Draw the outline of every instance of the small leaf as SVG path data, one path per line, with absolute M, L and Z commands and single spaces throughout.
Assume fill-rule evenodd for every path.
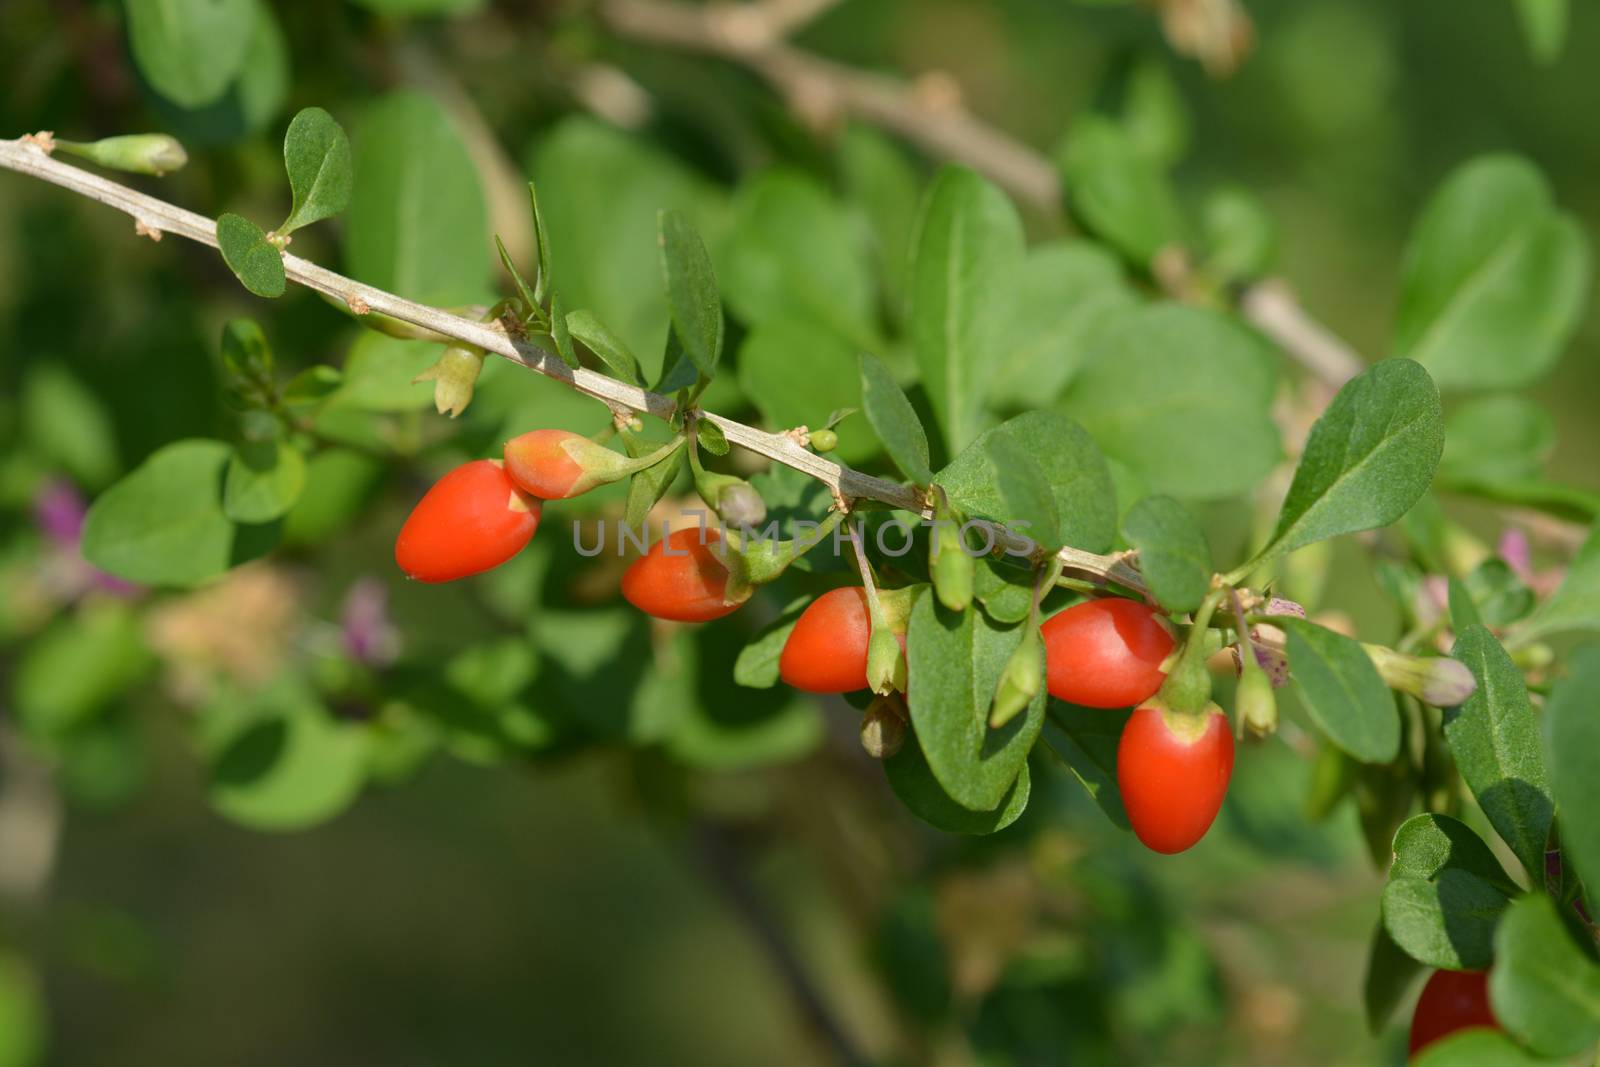
M 1561 817 L 1562 855 L 1585 884 L 1591 905 L 1600 907 L 1600 821 L 1593 814 L 1600 811 L 1600 775 L 1595 774 L 1595 753 L 1600 752 L 1600 716 L 1594 712 L 1600 707 L 1600 652 L 1588 647 L 1573 657 L 1569 676 L 1557 685 L 1544 709 L 1544 730 L 1551 791 Z
M 1044 738 L 1050 750 L 1066 763 L 1075 778 L 1111 822 L 1122 830 L 1131 828 L 1121 799 L 1116 772 L 1117 755 L 1121 734 L 1131 713 L 1130 709 L 1100 709 L 1082 708 L 1051 699 L 1049 703 L 1049 719 Z
M 303 453 L 283 440 L 244 444 L 235 449 L 227 467 L 224 484 L 223 511 L 228 518 L 238 523 L 265 523 L 281 517 L 293 507 L 304 487 L 306 478 L 306 463 Z
M 642 384 L 637 360 L 621 339 L 614 334 L 590 311 L 579 309 L 569 313 L 566 318 L 567 329 L 571 337 L 582 343 L 604 362 L 616 378 L 631 384 Z
M 934 479 L 929 464 L 929 446 L 923 426 L 913 407 L 886 366 L 873 355 L 862 353 L 858 358 L 861 387 L 861 405 L 870 424 L 894 462 L 904 475 L 918 485 L 927 485 Z
M 1495 937 L 1495 965 L 1488 978 L 1495 1019 L 1509 1032 L 1537 1053 L 1551 1057 L 1570 1057 L 1593 1045 L 1600 1036 L 1600 966 L 1574 942 L 1573 933 L 1557 914 L 1555 903 L 1546 894 L 1534 893 L 1515 901 L 1502 919 Z
M 1382 910 L 1385 927 L 1392 938 L 1409 956 L 1429 966 L 1455 970 L 1480 970 L 1489 966 L 1493 958 L 1493 935 L 1496 924 L 1508 903 L 1506 896 L 1488 882 L 1462 869 L 1446 868 L 1435 882 L 1412 878 L 1391 879 L 1382 894 Z
M 1407 878 L 1435 881 L 1445 869 L 1454 868 L 1472 874 L 1498 889 L 1509 898 L 1521 890 L 1508 875 L 1487 844 L 1469 826 L 1449 816 L 1435 813 L 1423 813 L 1408 819 L 1395 834 L 1393 847 L 1394 859 L 1389 872 L 1390 879 Z
M 1051 552 L 1061 548 L 1056 502 L 1051 486 L 1038 462 L 1008 434 L 987 434 L 983 439 L 991 473 L 991 479 L 1008 527 Z
M 866 221 L 887 307 L 898 321 L 904 308 L 910 262 L 910 251 L 921 195 L 919 174 L 903 152 L 892 140 L 865 124 L 851 124 L 839 140 L 838 156 L 843 186 Z
M 1292 676 L 1310 717 L 1330 740 L 1352 756 L 1365 763 L 1386 763 L 1396 757 L 1400 741 L 1400 724 L 1394 700 L 1365 651 L 1356 640 L 1301 619 L 1286 617 L 1287 649 Z
M 1536 478 L 1555 445 L 1556 429 L 1554 420 L 1540 403 L 1519 394 L 1500 394 L 1475 399 L 1453 411 L 1446 424 L 1446 443 L 1439 470 L 1440 480 L 1448 483 L 1513 481 Z
M 308 693 L 279 693 L 261 699 L 270 706 L 249 717 L 218 747 L 212 768 L 211 803 L 226 817 L 252 829 L 268 831 L 302 830 L 329 820 L 354 802 L 365 781 L 371 737 L 364 727 L 334 720 Z
M 159 94 L 183 108 L 194 109 L 220 99 L 244 66 L 256 21 L 255 0 L 126 0 L 129 43 L 140 72 Z
M 1530 51 L 1536 61 L 1545 65 L 1551 65 L 1559 59 L 1567 37 L 1569 17 L 1569 0 L 1513 0 L 1520 18 Z
M 1190 513 L 1169 496 L 1145 497 L 1131 508 L 1122 523 L 1125 536 L 1139 554 L 1139 569 L 1157 600 L 1170 612 L 1185 613 L 1197 609 L 1209 590 L 1212 573 L 1211 553 L 1204 532 Z
M 530 309 L 542 305 L 553 279 L 553 266 L 550 248 L 549 234 L 540 205 L 535 183 L 531 180 L 528 184 L 530 208 L 535 234 L 538 259 L 536 266 L 536 279 Z
M 1041 691 L 1026 712 L 996 730 L 988 727 L 990 706 L 1000 674 L 1021 637 L 1016 627 L 999 627 L 979 611 L 951 612 L 938 605 L 936 597 L 922 596 L 912 609 L 907 641 L 909 675 L 917 680 L 908 693 L 915 736 L 935 779 L 955 803 L 971 811 L 993 812 L 1004 807 L 1042 725 L 1045 699 Z
M 1471 669 L 1478 686 L 1464 704 L 1445 713 L 1444 732 L 1457 767 L 1492 824 L 1535 880 L 1543 878 L 1545 846 L 1554 812 L 1540 746 L 1539 728 L 1520 670 L 1486 627 L 1474 624 L 1460 631 L 1451 655 Z
M 780 679 L 779 663 L 784 646 L 800 615 L 814 599 L 808 596 L 796 599 L 784 607 L 779 616 L 761 628 L 741 649 L 734 665 L 733 679 L 738 685 L 751 688 L 766 689 L 775 686 Z
M 891 787 L 897 797 L 917 817 L 944 832 L 973 835 L 994 833 L 1012 824 L 1025 810 L 1031 791 L 1031 782 L 1027 765 L 1023 764 L 1001 803 L 992 811 L 973 811 L 954 800 L 934 775 L 919 745 L 911 740 L 883 763 Z
M 1381 921 L 1375 927 L 1369 951 L 1363 998 L 1369 1032 L 1376 1036 L 1385 1030 L 1401 1003 L 1405 1001 L 1424 968 L 1396 945 Z
M 1221 281 L 1233 283 L 1245 282 L 1261 277 L 1270 269 L 1276 252 L 1277 236 L 1275 224 L 1266 207 L 1255 194 L 1238 187 L 1227 187 L 1213 192 L 1207 199 L 1203 212 L 1203 226 L 1208 253 L 1204 267 Z
M 542 306 L 537 299 L 534 289 L 530 287 L 517 267 L 503 241 L 497 233 L 494 238 L 497 253 L 504 268 L 529 314 L 543 311 Z
M 307 224 L 339 214 L 348 205 L 353 185 L 352 153 L 349 140 L 342 127 L 323 108 L 311 107 L 299 111 L 291 122 L 285 135 L 284 158 L 292 193 L 292 206 L 289 216 L 278 229 L 279 235 L 286 235 Z
M 190 439 L 165 446 L 95 500 L 89 510 L 84 528 L 83 551 L 86 559 L 99 568 L 128 580 L 159 585 L 195 586 L 225 571 L 248 544 L 221 510 L 221 479 L 232 450 L 220 441 Z
M 1576 220 L 1555 210 L 1546 179 L 1534 166 L 1517 156 L 1483 156 L 1458 168 L 1437 191 L 1417 225 L 1408 255 L 1396 327 L 1396 354 L 1417 360 L 1429 369 L 1441 388 L 1509 388 L 1531 383 L 1553 366 L 1580 320 L 1588 287 L 1589 257 L 1587 244 Z
M 1555 592 L 1534 611 L 1508 638 L 1508 644 L 1517 647 L 1554 634 L 1578 631 L 1600 631 L 1600 524 L 1593 528 L 1569 565 L 1565 576 Z
M 1032 603 L 1034 580 L 1034 571 L 1023 566 L 1010 566 L 989 556 L 972 560 L 974 577 L 973 592 L 991 619 L 1001 623 L 1019 623 L 1028 617 Z M 958 547 L 950 549 L 969 559 Z
M 638 529 L 646 520 L 650 511 L 669 489 L 683 468 L 683 453 L 682 448 L 675 450 L 653 465 L 635 473 L 630 479 L 624 521 L 629 528 Z M 650 452 L 654 446 L 630 434 L 624 439 L 629 455 L 639 459 Z
M 1007 435 L 1021 451 L 1034 457 L 1054 495 L 1061 542 L 1095 552 L 1110 550 L 1116 534 L 1116 506 L 1109 470 L 1095 443 L 1083 429 L 1058 412 L 1041 411 L 1024 414 L 986 432 L 935 477 L 962 514 L 1004 522 L 1016 517 L 1011 515 L 994 482 L 986 444 L 994 435 Z
M 579 369 L 580 363 L 569 332 L 567 312 L 559 292 L 552 286 L 550 290 L 551 310 L 551 336 L 558 355 L 567 366 L 573 369 Z
M 721 428 L 715 423 L 707 419 L 698 419 L 695 424 L 697 441 L 702 448 L 716 456 L 726 455 L 729 451 L 729 444 Z
M 681 211 L 662 211 L 658 218 L 661 265 L 674 329 L 689 359 L 704 378 L 710 379 L 715 373 L 722 349 L 724 329 L 721 301 L 710 257 L 697 231 Z
M 1276 356 L 1260 337 L 1222 313 L 1160 302 L 1119 314 L 1093 336 L 1085 363 L 1061 400 L 1061 408 L 1083 425 L 1110 458 L 1124 463 L 1151 491 L 1186 499 L 1214 499 L 1253 489 L 1281 457 L 1280 433 L 1270 414 L 1277 382 Z
M 1084 228 L 1113 246 L 1140 270 L 1149 270 L 1158 251 L 1183 242 L 1182 220 L 1172 189 L 1156 163 L 1141 152 L 1126 132 L 1106 117 L 1090 114 L 1078 118 L 1058 153 L 1070 213 Z
M 1014 278 L 1025 250 L 1021 221 L 1007 196 L 972 171 L 946 166 L 927 193 L 917 225 L 910 294 L 911 334 L 924 385 L 950 455 L 963 450 L 981 431 L 989 370 L 998 362 L 1013 301 Z
M 1250 565 L 1249 570 L 1304 545 L 1343 534 L 1386 526 L 1403 516 L 1425 493 L 1443 450 L 1443 424 L 1438 392 L 1422 367 L 1409 360 L 1391 359 L 1375 365 L 1345 385 L 1312 429 L 1270 542 Z
M 124 604 L 114 601 L 97 603 L 91 600 L 76 612 L 65 613 L 44 632 L 29 642 L 17 662 L 10 694 L 17 718 L 30 736 L 54 739 L 78 730 L 102 713 L 154 668 L 154 660 L 142 637 L 140 619 Z
M 331 366 L 319 364 L 304 369 L 293 376 L 284 386 L 281 393 L 281 400 L 284 405 L 295 408 L 301 408 L 315 405 L 330 396 L 342 386 L 344 379 L 339 369 Z
M 285 293 L 286 281 L 281 252 L 267 240 L 266 235 L 256 224 L 236 214 L 226 213 L 217 219 L 216 230 L 219 247 L 225 262 L 247 290 L 260 297 L 275 298 Z
M 857 371 L 857 351 L 850 343 L 799 318 L 780 317 L 764 321 L 751 330 L 738 352 L 738 385 L 760 411 L 764 424 L 775 431 L 803 425 L 819 430 L 827 414 L 835 409 L 860 407 L 863 403 Z M 837 428 L 836 456 L 844 463 L 858 462 L 878 453 L 870 426 L 862 420 L 848 420 Z
M 1471 1027 L 1452 1034 L 1428 1046 L 1410 1061 L 1409 1067 L 1550 1067 L 1549 1061 L 1534 1058 L 1500 1032 L 1480 1027 Z

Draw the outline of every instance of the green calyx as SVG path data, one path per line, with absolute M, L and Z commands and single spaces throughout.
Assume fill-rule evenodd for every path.
M 989 727 L 997 730 L 1025 710 L 1042 689 L 1045 670 L 1045 655 L 1043 643 L 1037 625 L 1026 626 L 1023 639 L 1006 664 L 997 687 L 989 719 Z
M 590 438 L 576 437 L 561 442 L 560 447 L 584 472 L 572 495 L 580 493 L 599 485 L 614 482 L 650 467 L 667 458 L 685 444 L 681 438 L 670 441 L 651 452 L 639 457 L 625 456 Z
M 1264 737 L 1273 734 L 1277 730 L 1278 715 L 1275 697 L 1269 675 L 1254 662 L 1253 650 L 1244 649 L 1244 666 L 1236 691 L 1235 708 L 1241 730 L 1255 737 Z
M 975 564 L 973 558 L 965 551 L 960 532 L 960 517 L 951 508 L 942 489 L 935 487 L 935 523 L 930 535 L 930 570 L 936 595 L 943 606 L 952 611 L 963 612 L 970 606 L 973 596 Z
M 1158 694 L 1162 705 L 1175 714 L 1196 714 L 1211 708 L 1211 679 L 1205 665 L 1208 654 L 1208 633 L 1212 616 L 1227 591 L 1219 588 L 1209 594 L 1195 613 L 1190 631 Z
M 829 537 L 844 518 L 844 512 L 834 511 L 815 528 L 801 536 L 781 541 L 763 537 L 748 537 L 733 529 L 724 530 L 724 537 L 730 574 L 727 595 L 729 600 L 742 599 L 748 596 L 751 587 L 774 581 L 795 561 Z

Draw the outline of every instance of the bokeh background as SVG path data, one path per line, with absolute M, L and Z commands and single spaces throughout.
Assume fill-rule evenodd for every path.
M 856 747 L 854 713 L 839 703 L 755 770 L 690 769 L 656 750 L 608 747 L 507 762 L 492 742 L 456 742 L 317 828 L 281 835 L 238 826 L 213 805 L 181 696 L 197 670 L 258 688 L 337 629 L 355 582 L 378 582 L 408 657 L 447 656 L 506 631 L 473 593 L 437 597 L 401 583 L 388 562 L 391 531 L 432 471 L 417 451 L 354 470 L 361 510 L 306 528 L 270 561 L 142 622 L 155 666 L 102 712 L 93 735 L 66 749 L 25 745 L 14 723 L 0 734 L 0 1064 L 818 1064 L 839 1062 L 843 1044 L 880 1063 L 1388 1064 L 1403 1058 L 1399 1028 L 1368 1036 L 1360 988 L 1380 882 L 1349 801 L 1315 824 L 1304 813 L 1312 768 L 1291 730 L 1242 761 L 1218 830 L 1189 855 L 1157 861 L 1111 825 L 1042 750 L 1028 813 L 993 839 L 951 839 L 914 823 Z M 1177 88 L 1190 126 L 1176 182 L 1188 204 L 1222 183 L 1256 191 L 1280 226 L 1279 268 L 1311 311 L 1372 359 L 1386 354 L 1407 232 L 1428 192 L 1457 163 L 1485 151 L 1518 151 L 1539 164 L 1593 243 L 1600 238 L 1600 8 L 1579 2 L 1559 60 L 1535 63 L 1508 0 L 1245 0 L 1257 45 L 1232 77 L 1216 78 L 1170 47 L 1149 9 L 1058 0 L 845 0 L 797 38 L 816 53 L 905 76 L 948 73 L 975 114 L 1046 150 L 1136 62 L 1156 64 Z M 409 87 L 438 99 L 477 160 L 492 225 L 527 244 L 520 177 L 533 173 L 581 304 L 613 308 L 645 338 L 664 320 L 654 282 L 653 214 L 662 200 L 693 207 L 712 233 L 739 178 L 781 161 L 833 181 L 832 143 L 795 119 L 759 80 L 728 64 L 614 39 L 580 4 L 455 0 L 448 14 L 395 15 L 400 4 L 274 2 L 285 66 L 228 107 L 183 116 L 144 87 L 129 57 L 120 4 L 93 0 L 9 0 L 0 6 L 0 136 L 47 129 L 78 138 L 168 128 L 190 145 L 192 166 L 159 184 L 160 195 L 199 212 L 281 208 L 280 133 L 296 107 L 324 105 L 360 137 L 364 111 L 384 94 Z M 230 433 L 218 392 L 216 335 L 229 316 L 256 315 L 287 365 L 343 361 L 353 333 L 341 315 L 300 291 L 267 308 L 243 292 L 212 253 L 190 244 L 136 240 L 127 219 L 53 188 L 0 172 L 0 525 L 4 535 L 0 717 L 13 691 L 27 638 L 58 605 L 26 601 L 46 550 L 34 527 L 40 494 L 66 485 L 89 495 L 168 440 Z M 1554 477 L 1595 485 L 1600 321 L 1592 309 L 1561 366 L 1534 391 L 1558 416 Z M 1363 571 L 1329 597 L 1381 637 L 1394 631 Z M 338 265 L 338 225 L 297 234 L 295 252 Z M 1214 542 L 1237 545 L 1246 529 L 1219 507 Z M 396 422 L 426 445 L 433 415 Z M 1036 239 L 1062 224 L 1030 215 Z

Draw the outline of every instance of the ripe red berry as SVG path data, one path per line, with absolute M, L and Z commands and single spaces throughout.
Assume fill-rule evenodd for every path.
M 1438 970 L 1428 979 L 1415 1008 L 1409 1038 L 1409 1053 L 1413 1057 L 1426 1046 L 1460 1030 L 1472 1027 L 1500 1028 L 1491 1007 L 1487 982 L 1487 972 Z
M 409 577 L 425 582 L 450 581 L 488 570 L 510 559 L 528 543 L 538 526 L 541 504 L 515 486 L 497 461 L 484 459 L 463 464 L 442 477 L 418 502 L 399 532 L 395 546 L 395 561 Z
M 1234 740 L 1226 717 L 1214 708 L 1198 716 L 1184 716 L 1143 706 L 1132 713 L 1121 735 L 1117 759 L 1117 777 L 1122 800 L 1134 832 L 1146 847 L 1164 854 L 1180 853 L 1198 842 L 1212 825 L 1225 796 L 1234 763 Z
M 562 446 L 565 442 L 583 439 L 581 434 L 557 429 L 542 429 L 525 433 L 507 442 L 504 451 L 507 472 L 515 483 L 526 491 L 542 499 L 563 499 L 578 495 L 593 487 L 596 483 L 585 475 L 584 469 Z
M 829 591 L 812 602 L 799 617 L 784 646 L 779 663 L 781 680 L 794 688 L 815 693 L 845 693 L 867 688 L 867 663 L 871 623 L 865 590 L 861 587 L 846 587 Z
M 713 549 L 721 540 L 720 530 L 692 527 L 673 532 L 665 540 L 656 542 L 647 553 L 629 566 L 622 579 L 622 591 L 625 598 L 637 608 L 655 617 L 682 622 L 705 622 L 724 616 L 737 609 L 739 602 L 729 603 L 724 599 L 729 570 Z
M 1100 708 L 1132 707 L 1152 697 L 1166 678 L 1160 666 L 1175 646 L 1172 636 L 1150 606 L 1127 599 L 1108 598 L 1079 603 L 1051 617 L 1040 627 L 1047 653 L 1047 689 L 1053 697 L 1082 706 Z

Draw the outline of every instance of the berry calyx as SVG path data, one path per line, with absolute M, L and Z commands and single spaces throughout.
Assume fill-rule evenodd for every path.
M 816 693 L 844 693 L 868 688 L 867 666 L 871 624 L 865 589 L 858 586 L 831 590 L 814 600 L 800 616 L 784 645 L 779 664 L 780 678 L 795 689 Z
M 1166 676 L 1161 666 L 1175 647 L 1172 635 L 1160 621 L 1157 612 L 1145 604 L 1126 599 L 1108 598 L 1079 603 L 1051 617 L 1041 627 L 1047 658 L 1047 688 L 1052 696 L 1070 703 L 1097 708 L 1133 707 L 1156 695 Z
M 716 551 L 722 535 L 717 529 L 692 527 L 674 531 L 664 540 L 656 542 L 645 555 L 632 563 L 624 574 L 621 585 L 624 597 L 637 608 L 654 617 L 681 622 L 706 622 L 729 614 L 740 606 L 742 599 L 727 600 L 728 568 Z
M 1212 825 L 1225 796 L 1234 763 L 1234 740 L 1225 715 L 1214 704 L 1200 714 L 1172 712 L 1157 706 L 1142 706 L 1133 712 L 1122 731 L 1117 758 L 1117 777 L 1122 800 L 1134 832 L 1145 846 L 1164 855 L 1185 851 L 1200 840 Z
M 1490 1003 L 1486 972 L 1438 970 L 1430 977 L 1421 994 L 1414 1012 L 1409 1038 L 1409 1054 L 1413 1057 L 1428 1045 L 1466 1028 L 1477 1027 L 1500 1029 Z
M 566 446 L 570 441 L 593 445 L 579 433 L 557 429 L 542 429 L 527 432 L 507 442 L 504 451 L 506 468 L 513 481 L 526 491 L 542 499 L 564 499 L 579 495 L 600 483 L 587 475 L 585 469 Z
M 428 490 L 409 515 L 396 538 L 395 559 L 402 571 L 415 580 L 432 583 L 451 581 L 485 571 L 504 563 L 524 548 L 536 531 L 541 513 L 540 503 L 514 485 L 499 462 L 487 459 L 470 462 L 449 472 Z

